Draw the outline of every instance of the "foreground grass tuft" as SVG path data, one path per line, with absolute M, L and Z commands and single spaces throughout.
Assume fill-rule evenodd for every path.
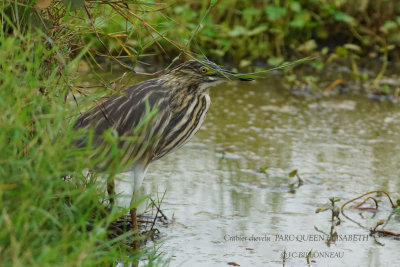
M 88 155 L 89 151 L 75 149 L 73 143 L 78 134 L 72 129 L 71 101 L 66 96 L 69 87 L 65 73 L 68 68 L 68 64 L 63 65 L 54 60 L 59 52 L 58 47 L 42 44 L 46 36 L 33 30 L 22 33 L 15 29 L 12 34 L 3 28 L 0 33 L 0 178 L 0 266 L 113 266 L 118 262 L 127 263 L 136 261 L 141 254 L 132 252 L 129 246 L 133 233 L 129 232 L 110 240 L 109 225 L 122 214 L 114 210 L 108 211 L 101 200 L 106 199 L 105 192 L 99 190 L 95 181 L 97 176 L 84 177 L 83 170 L 96 164 Z M 150 260 L 156 258 L 151 252 L 143 251 Z

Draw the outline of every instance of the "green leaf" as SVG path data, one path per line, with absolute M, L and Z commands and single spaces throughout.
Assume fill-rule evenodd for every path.
M 381 91 L 385 93 L 385 94 L 389 94 L 390 92 L 389 86 L 386 84 L 382 86 Z
M 349 52 L 346 48 L 342 46 L 337 46 L 335 50 L 336 54 L 342 57 L 347 57 L 349 53 Z
M 61 0 L 67 9 L 70 4 L 70 10 L 74 10 L 81 7 L 82 5 L 83 7 L 84 0 Z
M 294 12 L 300 12 L 302 7 L 301 8 L 301 4 L 299 2 L 295 1 L 290 4 L 290 9 Z
M 355 44 L 349 43 L 348 43 L 344 45 L 344 49 L 345 48 L 348 50 L 354 51 L 355 52 L 360 53 L 362 52 L 362 48 L 359 46 Z
M 298 171 L 296 168 L 295 170 L 294 170 L 289 173 L 289 177 L 293 178 L 294 177 L 297 175 Z
M 315 40 L 314 39 L 310 39 L 312 40 L 309 40 L 302 44 L 298 46 L 297 50 L 299 51 L 308 53 L 316 49 L 317 48 L 317 44 Z
M 248 36 L 257 35 L 267 30 L 268 28 L 268 26 L 264 24 L 262 25 L 261 25 L 255 28 L 247 33 Z
M 321 54 L 323 55 L 327 55 L 329 52 L 329 48 L 327 47 L 323 47 L 321 50 Z
M 269 167 L 263 167 L 259 169 L 260 172 L 265 174 L 267 171 Z
M 319 70 L 323 68 L 324 64 L 322 61 L 318 60 L 317 60 L 313 62 L 312 66 L 317 69 Z
M 351 23 L 355 21 L 355 19 L 353 17 L 346 14 L 340 11 L 336 11 L 335 10 L 334 15 L 335 20 L 340 21 L 346 22 L 347 23 Z
M 243 11 L 243 17 L 250 17 L 250 18 L 255 16 L 259 16 L 260 15 L 262 11 L 258 9 L 252 8 L 248 8 L 244 10 Z
M 242 59 L 240 62 L 239 66 L 242 68 L 248 67 L 251 63 L 252 61 L 250 60 Z
M 243 12 L 242 14 L 244 22 L 246 27 L 249 28 L 253 27 L 255 23 L 254 22 L 259 20 L 259 17 L 262 16 L 262 10 L 253 8 L 246 8 Z
M 300 28 L 304 27 L 306 24 L 306 23 L 310 21 L 310 15 L 308 12 L 304 11 L 303 12 L 297 13 L 294 18 L 289 24 L 291 27 Z
M 396 29 L 398 26 L 396 22 L 392 21 L 386 21 L 383 26 L 385 29 L 390 30 Z
M 268 64 L 272 66 L 277 66 L 281 64 L 284 60 L 282 57 L 272 57 L 268 59 Z
M 219 1 L 215 0 L 211 0 L 210 2 L 210 6 L 213 6 Z
M 228 39 L 223 39 L 225 38 L 221 39 L 220 40 L 220 45 L 224 47 L 231 47 L 232 44 L 230 40 Z
M 232 37 L 237 37 L 242 35 L 246 35 L 247 31 L 247 29 L 242 26 L 238 25 L 237 25 L 232 29 L 233 30 L 229 32 L 229 36 Z
M 325 204 L 316 209 L 315 213 L 318 213 L 323 212 L 330 209 L 330 205 L 329 204 Z
M 286 9 L 282 7 L 276 6 L 266 6 L 264 10 L 267 16 L 270 20 L 275 21 L 285 16 L 286 14 Z
M 340 200 L 340 198 L 331 197 L 333 198 L 329 198 L 329 199 L 332 205 L 333 204 L 336 202 L 339 202 Z

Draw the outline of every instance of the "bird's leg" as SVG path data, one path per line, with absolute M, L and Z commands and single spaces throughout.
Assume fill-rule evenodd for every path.
M 138 223 L 137 218 L 137 206 L 136 208 L 137 202 L 137 191 L 139 190 L 133 190 L 131 200 L 131 206 L 132 208 L 132 205 L 136 205 L 130 210 L 131 221 L 132 225 L 132 230 L 134 231 L 134 235 L 133 248 L 135 251 L 139 251 L 140 245 L 140 240 Z
M 140 246 L 139 233 L 137 218 L 137 213 L 136 215 L 137 210 L 136 207 L 130 210 L 131 219 L 132 223 L 132 229 L 135 231 L 133 245 L 133 249 L 136 251 L 138 251 Z
M 144 176 L 147 170 L 147 166 L 143 168 L 141 165 L 138 165 L 133 168 L 133 182 L 132 184 L 133 186 L 131 202 L 131 206 L 134 205 L 136 206 L 130 210 L 131 219 L 132 225 L 132 229 L 135 231 L 134 238 L 133 246 L 134 250 L 139 250 L 140 243 L 139 236 L 139 230 L 137 220 L 137 199 L 139 191 L 140 188 L 143 181 Z
M 107 180 L 107 191 L 109 198 L 109 202 L 112 209 L 113 204 L 114 206 L 115 200 L 115 183 L 114 179 L 113 179 L 109 177 Z

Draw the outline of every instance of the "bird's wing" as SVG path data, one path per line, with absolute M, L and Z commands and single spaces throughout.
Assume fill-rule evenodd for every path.
M 124 90 L 119 94 L 108 98 L 97 105 L 79 117 L 74 127 L 76 129 L 85 128 L 94 130 L 94 137 L 93 145 L 98 146 L 105 144 L 102 136 L 106 130 L 113 128 L 121 139 L 118 145 L 120 148 L 126 150 L 127 157 L 132 158 L 149 151 L 148 148 L 152 143 L 156 142 L 157 134 L 163 130 L 168 123 L 170 116 L 168 97 L 168 90 L 156 79 L 152 79 L 134 85 Z M 86 146 L 86 140 L 82 140 L 76 144 L 80 147 Z

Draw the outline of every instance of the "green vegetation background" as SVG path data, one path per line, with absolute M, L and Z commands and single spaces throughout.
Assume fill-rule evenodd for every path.
M 73 142 L 80 136 L 72 128 L 73 119 L 81 107 L 74 105 L 78 88 L 74 86 L 77 67 L 84 61 L 94 72 L 108 63 L 132 70 L 138 63 L 169 62 L 182 52 L 188 56 L 206 56 L 217 62 L 227 61 L 239 67 L 268 63 L 273 67 L 288 59 L 320 54 L 332 57 L 349 57 L 353 52 L 362 57 L 375 58 L 384 55 L 395 61 L 399 59 L 400 23 L 400 2 L 395 0 L 276 0 L 182 1 L 97 1 L 67 0 L 57 1 L 40 0 L 36 1 L 1 1 L 0 6 L 1 27 L 0 35 L 0 266 L 111 266 L 118 260 L 122 262 L 133 262 L 140 256 L 129 249 L 132 232 L 110 239 L 108 227 L 122 213 L 115 210 L 108 211 L 100 200 L 107 198 L 96 185 L 96 177 L 85 178 L 83 170 L 95 165 L 101 159 L 89 159 L 90 151 L 74 149 Z M 149 265 L 165 264 L 151 251 L 143 251 Z M 115 138 L 111 133 L 108 137 L 110 145 L 115 145 Z M 84 101 L 91 102 L 99 95 L 94 95 Z M 115 166 L 112 175 L 124 166 Z M 106 90 L 113 90 L 112 86 L 105 85 Z M 66 174 L 73 178 L 66 182 Z M 117 151 L 113 156 L 119 158 Z

